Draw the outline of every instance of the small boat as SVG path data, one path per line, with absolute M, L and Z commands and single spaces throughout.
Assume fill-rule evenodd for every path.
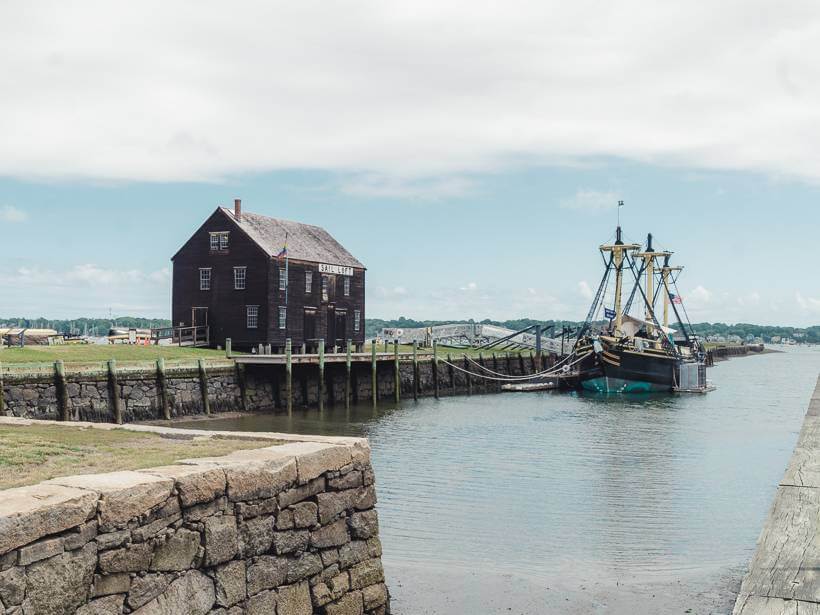
M 542 381 L 530 381 L 522 383 L 511 383 L 505 384 L 501 387 L 503 391 L 520 392 L 529 392 L 536 391 L 557 389 L 559 386 L 557 382 L 553 380 L 546 380 Z
M 652 243 L 652 234 L 648 235 L 646 246 L 623 243 L 620 224 L 614 243 L 601 245 L 600 249 L 606 263 L 604 275 L 575 345 L 574 354 L 579 357 L 578 385 L 585 390 L 605 393 L 684 392 L 705 392 L 713 388 L 706 380 L 706 354 L 700 342 L 680 316 L 676 305 L 681 305 L 681 299 L 671 292 L 670 282 L 674 283 L 673 275 L 683 268 L 669 266 L 671 252 L 654 250 Z M 625 273 L 632 273 L 634 285 L 626 303 L 621 302 Z M 615 278 L 612 309 L 604 305 L 607 287 L 613 273 Z M 628 314 L 636 297 L 642 299 L 644 314 L 639 318 Z M 656 316 L 654 306 L 659 294 L 663 295 L 663 317 L 660 323 Z M 592 327 L 602 309 L 607 323 L 597 330 Z M 670 307 L 678 322 L 680 333 L 669 327 Z M 654 289 L 659 282 L 659 293 Z

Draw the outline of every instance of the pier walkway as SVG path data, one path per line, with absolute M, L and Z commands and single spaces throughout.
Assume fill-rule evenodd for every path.
M 820 379 L 818 379 L 798 440 L 784 477 L 780 483 L 748 572 L 744 579 L 732 615 L 820 615 Z

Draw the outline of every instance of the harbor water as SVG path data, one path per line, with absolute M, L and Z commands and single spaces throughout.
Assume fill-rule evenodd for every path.
M 517 393 L 404 401 L 400 404 L 317 410 L 190 422 L 187 427 L 366 436 L 370 439 L 377 483 L 384 561 L 395 613 L 662 613 L 669 612 L 728 613 L 794 444 L 820 368 L 820 348 L 790 347 L 781 352 L 755 355 L 718 363 L 708 374 L 718 390 L 704 395 L 601 395 L 557 392 Z

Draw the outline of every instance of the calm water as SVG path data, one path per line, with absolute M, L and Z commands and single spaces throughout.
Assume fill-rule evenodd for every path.
M 372 447 L 386 565 L 401 577 L 413 570 L 440 570 L 450 575 L 484 573 L 499 578 L 524 578 L 538 586 L 566 585 L 592 578 L 599 582 L 618 579 L 667 580 L 689 575 L 710 576 L 743 569 L 748 561 L 799 431 L 820 367 L 820 349 L 806 348 L 721 362 L 708 375 L 719 389 L 707 395 L 611 397 L 558 393 L 505 394 L 407 402 L 374 412 L 368 407 L 298 412 L 288 416 L 258 416 L 197 422 L 195 427 L 367 436 Z M 402 597 L 413 578 L 390 578 L 391 589 Z M 404 612 L 413 612 L 413 596 L 404 595 Z M 462 591 L 448 582 L 446 591 Z

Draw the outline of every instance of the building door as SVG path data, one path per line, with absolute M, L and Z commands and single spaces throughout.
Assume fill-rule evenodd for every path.
M 346 344 L 347 334 L 347 329 L 346 325 L 347 321 L 347 315 L 346 311 L 337 311 L 335 317 L 335 336 L 333 344 L 343 346 Z
M 192 307 L 192 313 L 191 326 L 195 327 L 200 326 L 208 326 L 208 307 Z
M 312 308 L 305 308 L 304 313 L 303 333 L 305 342 L 310 344 L 312 340 L 316 340 L 316 310 Z

